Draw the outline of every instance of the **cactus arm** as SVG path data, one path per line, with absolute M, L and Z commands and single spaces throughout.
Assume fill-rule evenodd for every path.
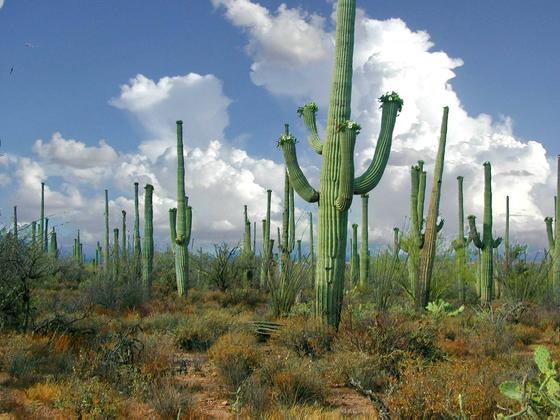
M 553 230 L 553 218 L 551 217 L 546 217 L 544 220 L 546 225 L 546 229 L 548 240 L 549 246 L 549 250 L 553 251 L 555 246 L 555 240 Z
M 177 234 L 176 229 L 177 208 L 171 208 L 173 209 L 169 209 L 169 216 L 170 234 L 171 246 L 173 251 L 175 250 L 176 238 Z
M 364 173 L 354 180 L 354 194 L 364 194 L 369 192 L 377 186 L 381 179 L 387 165 L 391 149 L 393 132 L 398 112 L 401 110 L 403 102 L 394 91 L 392 94 L 382 96 L 380 100 L 382 104 L 382 117 L 381 128 L 373 158 L 369 166 Z
M 499 238 L 495 239 L 492 244 L 493 248 L 498 248 L 502 242 L 503 239 L 500 236 Z
M 357 123 L 350 121 L 346 121 L 337 129 L 341 132 L 340 141 L 340 176 L 338 194 L 335 202 L 335 206 L 339 212 L 346 212 L 350 207 L 352 202 L 354 191 L 353 185 L 354 181 L 354 152 L 356 137 L 361 128 Z
M 480 237 L 480 235 L 477 229 L 476 224 L 476 218 L 474 215 L 470 215 L 469 217 L 468 215 L 469 231 L 469 238 L 478 249 L 483 249 L 484 245 Z
M 445 221 L 444 219 L 440 219 L 440 220 L 437 225 L 436 228 L 437 233 L 438 233 L 443 229 Z
M 309 182 L 303 173 L 297 159 L 296 148 L 295 149 L 296 139 L 292 136 L 282 136 L 279 141 L 279 145 L 282 149 L 284 158 L 288 172 L 290 183 L 301 198 L 310 203 L 317 202 L 319 199 L 319 194 L 309 183 Z
M 305 124 L 310 132 L 307 138 L 312 149 L 319 154 L 322 154 L 323 147 L 323 143 L 319 136 L 317 131 L 316 120 L 316 114 L 318 110 L 317 106 L 314 102 L 310 102 L 299 108 L 298 111 L 299 116 L 303 118 Z
M 394 227 L 393 230 L 393 252 L 395 256 L 398 255 L 401 247 L 400 234 L 400 230 L 398 227 Z

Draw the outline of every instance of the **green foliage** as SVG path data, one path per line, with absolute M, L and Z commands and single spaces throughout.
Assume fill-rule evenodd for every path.
M 309 274 L 309 267 L 305 264 L 299 264 L 295 263 L 290 259 L 284 260 L 284 266 L 280 272 L 269 268 L 268 284 L 270 292 L 272 309 L 275 317 L 284 316 L 289 315 L 298 295 L 302 289 Z
M 429 302 L 426 308 L 431 317 L 437 320 L 441 319 L 445 316 L 453 317 L 458 315 L 464 311 L 465 308 L 463 304 L 458 308 L 453 310 L 451 304 L 441 299 L 431 302 Z

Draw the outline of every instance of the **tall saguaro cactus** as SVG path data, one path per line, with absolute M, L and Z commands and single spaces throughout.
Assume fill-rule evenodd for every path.
M 260 276 L 260 285 L 263 289 L 266 285 L 268 280 L 268 274 L 270 266 L 272 259 L 272 252 L 274 240 L 270 239 L 270 220 L 271 198 L 272 191 L 269 189 L 267 192 L 267 203 L 266 218 L 262 222 L 263 239 L 262 252 L 262 256 Z
M 499 246 L 502 240 L 501 238 L 493 239 L 492 232 L 493 223 L 492 206 L 492 181 L 491 166 L 490 162 L 485 162 L 484 165 L 484 211 L 483 230 L 482 239 L 476 227 L 476 217 L 473 215 L 468 216 L 470 232 L 470 238 L 476 247 L 481 250 L 480 270 L 480 296 L 481 302 L 486 304 L 492 302 L 494 290 L 493 267 L 493 250 Z
M 282 254 L 282 264 L 285 265 L 287 260 L 289 260 L 294 249 L 295 245 L 295 217 L 294 190 L 290 182 L 287 168 L 285 172 L 284 193 L 284 198 L 282 218 L 282 234 L 279 238 L 279 249 Z M 288 124 L 285 124 L 285 136 L 289 136 L 289 128 Z
M 428 213 L 426 220 L 426 227 L 424 235 L 424 245 L 421 252 L 419 272 L 419 279 L 421 287 L 420 296 L 417 297 L 417 306 L 422 308 L 426 307 L 430 300 L 431 290 L 431 281 L 436 253 L 437 236 L 443 225 L 443 219 L 438 223 L 440 201 L 445 154 L 449 108 L 447 106 L 443 108 L 443 114 L 434 174 L 433 184 Z
M 104 211 L 105 225 L 104 250 L 104 269 L 106 273 L 108 273 L 110 264 L 109 243 L 109 208 L 108 191 L 109 190 L 105 189 L 105 213 Z
M 134 227 L 134 232 L 133 243 L 134 247 L 133 251 L 134 257 L 135 271 L 138 276 L 140 276 L 142 263 L 141 262 L 142 258 L 141 247 L 140 228 L 139 205 L 139 186 L 138 182 L 134 182 L 134 208 L 135 212 Z
M 382 105 L 382 118 L 381 131 L 372 162 L 363 175 L 355 178 L 353 155 L 356 137 L 360 129 L 359 125 L 350 120 L 352 81 L 352 70 L 356 5 L 356 0 L 339 0 L 337 14 L 335 58 L 330 103 L 328 112 L 326 142 L 322 142 L 317 132 L 315 117 L 317 106 L 313 103 L 308 104 L 298 110 L 310 132 L 309 140 L 312 148 L 323 157 L 319 191 L 315 190 L 309 183 L 298 164 L 295 146 L 296 141 L 293 136 L 285 135 L 280 138 L 279 144 L 282 148 L 289 175 L 290 182 L 295 190 L 306 202 L 318 202 L 320 198 L 319 212 L 316 279 L 315 283 L 316 295 L 316 316 L 322 319 L 325 323 L 338 328 L 342 306 L 347 235 L 348 213 L 354 194 L 365 194 L 372 190 L 380 181 L 389 157 L 392 140 L 392 134 L 397 115 L 404 103 L 396 93 L 385 95 L 380 98 Z
M 360 255 L 360 265 L 359 282 L 361 286 L 365 286 L 367 284 L 369 276 L 369 271 L 370 257 L 368 243 L 369 245 L 368 232 L 369 223 L 368 220 L 368 203 L 369 195 L 365 194 L 361 196 L 362 200 L 362 221 L 361 232 Z
M 242 251 L 244 256 L 250 256 L 252 255 L 251 244 L 251 223 L 248 217 L 247 210 L 247 205 L 244 205 L 244 234 L 243 247 Z
M 144 239 L 142 265 L 142 277 L 144 297 L 145 299 L 149 299 L 151 291 L 154 249 L 153 230 L 153 195 L 154 187 L 148 183 L 145 187 L 144 204 Z
M 121 247 L 122 259 L 125 265 L 128 259 L 128 252 L 126 236 L 127 229 L 126 226 L 126 212 L 127 211 L 123 210 L 121 211 L 122 215 L 122 228 Z
M 52 227 L 52 229 L 50 241 L 50 247 L 49 252 L 54 258 L 58 258 L 58 254 L 57 235 L 55 229 L 55 227 Z
M 360 257 L 358 253 L 358 247 L 357 242 L 358 235 L 357 231 L 358 225 L 353 223 L 352 228 L 351 251 L 351 260 L 350 258 L 351 266 L 351 280 L 353 285 L 356 285 L 358 283 L 360 271 Z
M 114 231 L 113 246 L 112 264 L 113 272 L 113 281 L 116 282 L 120 277 L 120 262 L 119 229 L 114 227 L 113 233 Z
M 188 247 L 191 237 L 192 215 L 192 208 L 187 205 L 187 199 L 185 195 L 185 173 L 183 143 L 183 129 L 182 127 L 183 121 L 176 121 L 177 135 L 177 207 L 176 211 L 170 211 L 170 224 L 172 245 L 175 256 L 176 277 L 178 294 L 181 296 L 186 296 L 188 289 Z M 172 216 L 177 220 L 171 220 Z
M 466 252 L 469 241 L 467 237 L 465 237 L 464 220 L 464 204 L 463 183 L 464 179 L 461 175 L 457 177 L 458 187 L 458 235 L 456 239 L 452 241 L 452 245 L 455 251 L 455 259 L 457 279 L 457 284 L 459 291 L 461 301 L 464 302 L 466 297 L 466 286 L 465 282 L 466 266 Z
M 560 154 L 557 158 L 557 191 L 554 203 L 554 218 L 549 217 L 545 218 L 547 233 L 549 244 L 549 254 L 551 255 L 552 263 L 551 277 L 554 293 L 557 293 L 558 288 L 560 285 L 560 247 L 558 244 L 558 237 L 560 230 L 560 207 L 558 204 L 558 197 L 560 197 Z

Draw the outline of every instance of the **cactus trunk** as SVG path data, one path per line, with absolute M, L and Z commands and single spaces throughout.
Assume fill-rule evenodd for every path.
M 149 299 L 151 292 L 154 249 L 153 230 L 153 186 L 149 184 L 145 185 L 144 206 L 144 240 L 142 260 L 142 279 L 144 299 Z
M 134 226 L 133 249 L 134 261 L 134 265 L 135 271 L 137 278 L 140 278 L 142 271 L 142 258 L 141 245 L 140 228 L 139 205 L 139 186 L 138 182 L 134 182 L 134 207 L 135 213 Z
M 556 242 L 553 253 L 552 276 L 552 282 L 554 293 L 557 293 L 560 286 L 560 247 Z M 559 206 L 556 199 L 555 204 L 554 231 L 555 239 L 557 243 L 559 232 L 560 234 L 560 204 Z M 557 197 L 560 197 L 560 156 L 558 156 L 557 165 Z
M 122 228 L 121 235 L 122 233 L 121 242 L 121 246 L 122 260 L 124 264 L 126 264 L 128 260 L 128 252 L 126 236 L 126 211 L 122 209 Z
M 494 296 L 493 259 L 493 250 L 498 247 L 501 242 L 501 238 L 493 239 L 492 234 L 493 221 L 492 218 L 492 185 L 491 165 L 488 161 L 484 163 L 485 182 L 484 191 L 484 209 L 483 234 L 481 239 L 476 227 L 476 220 L 475 216 L 469 216 L 470 237 L 476 247 L 480 249 L 481 253 L 480 264 L 480 298 L 482 303 L 487 304 L 491 303 Z
M 365 194 L 361 196 L 362 200 L 362 220 L 361 233 L 360 256 L 360 278 L 359 282 L 362 287 L 368 283 L 369 279 L 369 269 L 370 259 L 369 250 L 368 243 L 369 245 L 368 230 L 369 223 L 368 220 L 368 203 L 369 195 Z
M 351 280 L 353 285 L 357 285 L 358 283 L 360 271 L 360 258 L 358 252 L 358 246 L 357 242 L 358 234 L 357 230 L 358 226 L 357 224 L 353 224 L 352 227 L 351 253 Z
M 43 241 L 43 250 L 44 252 L 48 252 L 49 237 L 48 232 L 48 227 L 49 219 L 47 218 L 45 218 L 44 230 Z
M 455 258 L 457 281 L 457 285 L 461 302 L 465 302 L 466 285 L 465 281 L 466 267 L 466 252 L 468 243 L 468 239 L 465 237 L 464 220 L 464 208 L 463 179 L 462 175 L 457 177 L 458 185 L 458 237 L 452 243 L 455 253 Z
M 420 285 L 420 293 L 416 300 L 416 305 L 418 309 L 425 308 L 430 301 L 431 293 L 431 282 L 436 253 L 437 238 L 438 232 L 443 228 L 443 221 L 438 224 L 439 211 L 441 196 L 441 192 L 447 134 L 448 115 L 449 109 L 447 106 L 443 108 L 443 113 L 440 136 L 436 160 L 432 190 L 426 223 L 426 227 L 424 237 L 424 245 L 420 253 L 419 279 Z
M 58 258 L 58 252 L 57 239 L 57 235 L 54 227 L 53 226 L 52 230 L 50 242 L 50 253 L 53 257 Z
M 247 205 L 244 205 L 244 234 L 243 247 L 242 251 L 244 256 L 248 257 L 252 255 L 251 244 L 251 223 L 248 218 L 247 209 Z
M 119 234 L 119 230 L 120 229 L 116 228 L 112 231 L 114 232 L 113 245 L 112 265 L 113 271 L 113 281 L 118 281 L 120 277 L 120 257 Z M 80 244 L 78 240 L 78 250 Z
M 267 203 L 266 218 L 262 222 L 263 240 L 262 251 L 262 255 L 260 277 L 260 284 L 261 288 L 266 287 L 268 279 L 268 274 L 270 266 L 272 259 L 272 254 L 273 240 L 270 239 L 270 219 L 271 197 L 272 190 L 267 190 Z

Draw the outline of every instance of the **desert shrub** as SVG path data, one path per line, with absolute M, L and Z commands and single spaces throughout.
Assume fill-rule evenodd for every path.
M 240 401 L 243 406 L 248 408 L 252 417 L 261 418 L 270 406 L 270 386 L 266 383 L 257 375 L 251 375 L 242 385 L 240 391 Z
M 288 316 L 297 299 L 298 294 L 300 293 L 309 275 L 310 271 L 308 264 L 298 264 L 289 259 L 283 262 L 282 270 L 277 270 L 272 267 L 270 269 L 267 283 L 270 291 L 271 303 L 273 313 L 275 317 Z
M 512 335 L 514 340 L 519 342 L 525 345 L 529 345 L 535 342 L 541 335 L 540 330 L 534 327 L 522 324 L 517 324 L 512 326 Z
M 256 289 L 252 288 L 230 288 L 221 296 L 220 303 L 223 308 L 227 307 L 241 305 L 245 306 L 248 308 L 252 309 L 256 308 L 259 304 L 266 302 L 265 296 Z
M 299 404 L 307 404 L 324 403 L 326 396 L 326 389 L 323 380 L 319 374 L 311 364 L 305 364 L 301 360 L 294 358 L 287 358 L 283 367 L 271 377 L 271 384 L 275 398 L 281 405 L 291 406 Z
M 206 264 L 201 264 L 197 265 L 197 269 L 203 273 L 208 283 L 219 290 L 224 291 L 233 286 L 236 281 L 238 282 L 242 276 L 240 271 L 235 263 L 236 255 L 238 252 L 239 247 L 230 247 L 227 243 L 223 242 L 220 244 L 214 244 L 214 256 L 207 261 Z
M 149 403 L 163 419 L 196 418 L 194 414 L 194 402 L 192 397 L 184 387 L 178 387 L 174 385 L 171 377 L 163 377 L 149 384 L 145 397 L 145 401 Z
M 26 390 L 26 395 L 30 400 L 39 401 L 51 405 L 56 401 L 61 398 L 62 388 L 60 384 L 50 381 L 35 384 Z
M 392 355 L 371 355 L 361 352 L 344 351 L 331 354 L 325 361 L 324 369 L 328 376 L 333 382 L 349 386 L 353 383 L 359 383 L 362 388 L 378 393 L 385 390 L 390 383 L 391 378 L 394 373 L 395 364 Z
M 143 348 L 138 356 L 137 363 L 142 373 L 153 378 L 164 376 L 170 373 L 173 367 L 174 360 L 175 346 L 174 338 L 169 335 L 161 334 L 151 334 L 139 333 L 138 340 L 143 343 Z
M 186 318 L 184 314 L 178 313 L 171 313 L 166 312 L 162 313 L 153 313 L 142 319 L 142 327 L 145 332 L 164 332 L 173 333 L 177 332 L 186 321 L 185 320 Z
M 373 277 L 372 284 L 368 294 L 373 297 L 372 301 L 378 311 L 387 311 L 395 299 L 398 295 L 398 290 L 397 285 L 401 284 L 405 281 L 407 274 L 406 266 L 405 262 L 396 256 L 389 250 L 379 252 L 375 257 L 370 259 L 370 272 Z
M 400 378 L 391 389 L 385 401 L 393 415 L 397 418 L 447 418 L 465 416 L 462 418 L 493 418 L 497 410 L 497 403 L 505 407 L 509 403 L 499 394 L 498 385 L 507 375 L 508 366 L 489 359 L 480 359 L 465 361 L 449 361 L 427 364 L 418 359 L 411 359 L 406 362 Z
M 260 351 L 257 346 L 256 337 L 252 334 L 245 332 L 233 332 L 222 336 L 213 344 L 209 351 L 209 356 L 216 367 L 222 379 L 229 388 L 234 391 L 249 377 L 259 364 L 262 356 Z
M 274 337 L 273 342 L 277 343 L 294 352 L 300 357 L 307 356 L 314 358 L 320 357 L 330 350 L 334 339 L 334 331 L 331 329 L 318 323 L 315 319 L 298 316 L 289 318 L 283 322 L 279 331 Z
M 55 407 L 71 410 L 78 418 L 117 418 L 118 406 L 121 400 L 119 394 L 108 385 L 103 383 L 97 376 L 89 379 L 81 380 L 77 378 L 72 378 L 61 384 L 62 389 L 55 402 Z
M 80 291 L 84 302 L 84 306 L 88 305 L 121 311 L 139 306 L 143 302 L 142 292 L 142 288 L 134 282 L 115 282 L 111 275 L 101 272 L 100 273 L 83 282 L 80 286 Z
M 178 344 L 183 350 L 190 351 L 205 351 L 221 336 L 233 329 L 238 327 L 236 322 L 231 313 L 223 310 L 211 310 L 201 313 L 194 314 L 187 319 L 185 325 L 179 330 L 177 338 Z

